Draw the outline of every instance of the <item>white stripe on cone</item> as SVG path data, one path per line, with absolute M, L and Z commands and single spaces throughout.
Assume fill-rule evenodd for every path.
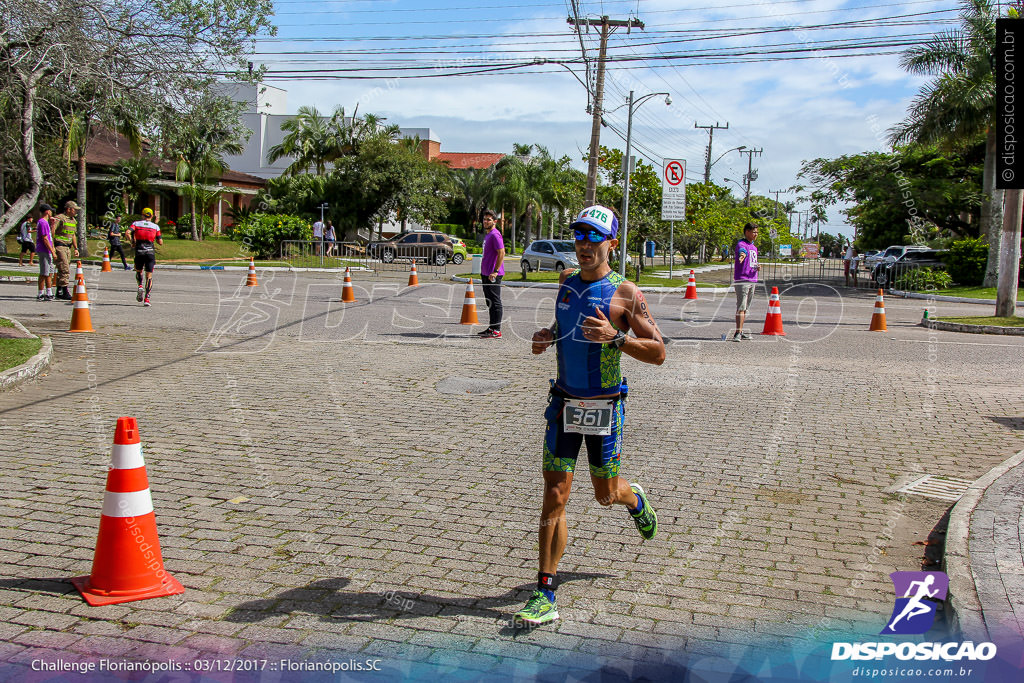
M 136 469 L 145 465 L 140 442 L 133 444 L 113 444 L 111 469 Z
M 102 512 L 104 516 L 120 518 L 137 517 L 154 512 L 150 490 L 148 488 L 142 491 L 130 492 L 105 492 Z
M 881 314 L 885 315 L 885 311 L 884 307 L 880 308 L 876 308 L 874 314 L 876 315 Z
M 89 309 L 89 301 L 74 301 L 73 304 L 73 309 Z

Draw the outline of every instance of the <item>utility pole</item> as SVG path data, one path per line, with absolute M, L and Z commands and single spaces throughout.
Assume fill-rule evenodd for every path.
M 768 190 L 768 194 L 775 194 L 775 209 L 773 219 L 775 219 L 778 217 L 779 203 L 778 198 L 781 193 L 787 192 L 787 190 Z
M 599 19 L 575 19 L 569 16 L 567 23 L 574 26 L 578 29 L 582 26 L 599 26 L 601 30 L 601 36 L 595 87 L 592 104 L 592 128 L 589 155 L 585 204 L 589 206 L 596 203 L 597 170 L 600 147 L 600 135 L 604 90 L 605 67 L 608 38 L 613 28 L 622 27 L 643 29 L 645 24 L 638 19 L 632 18 L 628 20 L 612 20 L 607 16 L 603 16 Z
M 752 159 L 755 155 L 760 156 L 763 152 L 763 148 L 759 149 L 740 150 L 740 153 L 748 155 L 748 172 L 744 178 L 746 187 L 744 205 L 749 207 L 750 203 L 750 189 L 751 181 L 756 178 L 756 174 L 752 168 Z
M 708 144 L 706 154 L 706 160 L 704 178 L 704 183 L 706 184 L 710 182 L 710 174 L 712 155 L 712 151 L 713 133 L 715 129 L 720 129 L 725 130 L 729 128 L 729 122 L 723 127 L 718 124 L 718 122 L 712 125 L 698 125 L 695 121 L 694 126 L 695 129 L 707 129 L 709 136 Z

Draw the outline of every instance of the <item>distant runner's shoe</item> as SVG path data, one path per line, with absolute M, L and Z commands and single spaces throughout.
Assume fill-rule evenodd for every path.
M 514 614 L 513 620 L 517 622 L 522 622 L 533 625 L 538 625 L 556 620 L 559 618 L 555 602 L 548 599 L 542 590 L 535 590 L 523 609 Z
M 732 336 L 730 340 L 734 342 L 740 342 L 742 338 L 742 334 L 740 331 L 736 331 L 734 335 Z
M 139 286 L 137 293 L 136 299 L 138 302 L 142 302 L 144 297 L 144 288 L 141 286 Z
M 643 509 L 637 514 L 630 513 L 638 531 L 644 540 L 650 540 L 656 535 L 657 529 L 657 514 L 647 498 L 641 486 L 637 484 L 631 484 L 631 489 L 643 503 Z
M 485 339 L 492 338 L 501 338 L 502 335 L 500 331 L 488 329 L 483 333 L 480 336 Z
M 144 306 L 147 307 L 151 306 L 151 303 L 149 297 L 146 297 L 144 300 Z
M 745 332 L 745 331 L 741 333 L 741 338 L 744 340 L 751 340 L 752 338 L 751 334 L 748 332 Z

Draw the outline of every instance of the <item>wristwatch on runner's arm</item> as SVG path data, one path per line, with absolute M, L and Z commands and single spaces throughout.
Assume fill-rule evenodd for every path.
M 624 344 L 627 338 L 627 334 L 619 329 L 613 339 L 606 344 L 615 349 L 620 349 Z

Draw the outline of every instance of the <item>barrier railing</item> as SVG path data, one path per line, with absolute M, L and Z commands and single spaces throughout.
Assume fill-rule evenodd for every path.
M 439 246 L 396 246 L 380 243 L 367 245 L 355 242 L 340 242 L 288 240 L 280 242 L 280 258 L 295 267 L 318 268 L 340 268 L 356 266 L 368 268 L 380 272 L 408 272 L 412 262 L 416 261 L 418 273 L 445 274 L 449 254 Z M 437 254 L 444 254 L 444 259 L 439 258 Z

